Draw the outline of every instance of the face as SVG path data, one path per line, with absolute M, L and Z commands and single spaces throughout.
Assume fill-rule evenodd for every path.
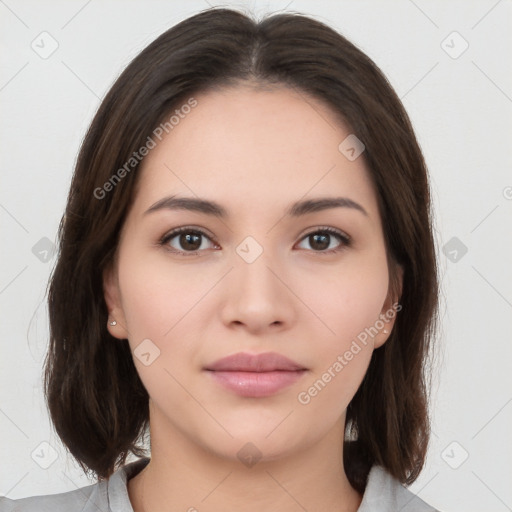
M 351 161 L 337 148 L 351 132 L 321 102 L 283 87 L 264 91 L 241 86 L 194 96 L 198 104 L 154 146 L 143 162 L 136 196 L 122 230 L 116 261 L 104 277 L 105 296 L 111 317 L 118 322 L 108 330 L 119 339 L 127 338 L 134 355 L 134 364 L 150 396 L 151 438 L 176 439 L 232 460 L 246 443 L 252 443 L 262 457 L 271 460 L 328 440 L 342 444 L 346 408 L 364 377 L 372 352 L 385 342 L 394 320 L 392 305 L 396 299 L 388 294 L 388 264 L 376 196 L 362 156 Z

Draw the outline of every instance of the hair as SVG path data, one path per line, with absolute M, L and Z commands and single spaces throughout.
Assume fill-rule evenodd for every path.
M 142 51 L 123 71 L 103 100 L 83 140 L 74 171 L 64 215 L 59 226 L 59 256 L 49 283 L 50 342 L 44 369 L 44 391 L 50 414 L 57 434 L 85 472 L 92 471 L 99 480 L 106 479 L 132 455 L 143 456 L 146 452 L 143 444 L 149 424 L 149 396 L 138 375 L 127 340 L 116 340 L 107 330 L 108 312 L 103 291 L 103 272 L 113 264 L 123 223 L 135 195 L 139 164 L 99 197 L 98 191 L 143 146 L 158 125 L 186 99 L 201 92 L 236 85 L 286 86 L 319 100 L 335 113 L 365 145 L 363 157 L 377 195 L 388 258 L 391 289 L 398 291 L 398 269 L 404 270 L 400 301 L 402 308 L 387 343 L 374 351 L 366 375 L 347 409 L 343 464 L 351 486 L 363 493 L 371 465 L 380 465 L 401 482 L 409 485 L 417 478 L 424 464 L 430 432 L 428 412 L 429 384 L 426 366 L 435 333 L 438 302 L 438 284 L 427 168 L 404 106 L 381 71 L 361 50 L 327 25 L 298 13 L 270 14 L 258 22 L 235 10 L 214 8 L 198 13 L 166 31 Z

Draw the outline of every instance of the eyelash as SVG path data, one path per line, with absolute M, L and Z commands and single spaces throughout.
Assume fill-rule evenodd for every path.
M 219 245 L 216 240 L 201 229 L 184 226 L 184 227 L 177 228 L 166 234 L 159 240 L 159 245 L 162 246 L 171 253 L 185 257 L 198 255 L 201 251 L 180 251 L 169 247 L 168 242 L 177 236 L 183 233 L 193 234 L 203 236 L 205 237 L 215 244 Z M 311 251 L 322 255 L 338 253 L 351 246 L 352 242 L 351 238 L 343 232 L 331 227 L 326 226 L 322 226 L 305 234 L 300 240 L 301 242 L 313 234 L 328 234 L 337 237 L 341 244 L 337 248 L 328 250 L 318 251 L 313 250 Z

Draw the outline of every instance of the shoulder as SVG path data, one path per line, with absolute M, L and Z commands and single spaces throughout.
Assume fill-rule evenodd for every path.
M 378 466 L 373 466 L 369 474 L 366 488 L 358 512 L 395 512 L 399 510 L 402 512 L 440 512 L 426 503 L 405 487 L 382 467 Z
M 128 464 L 120 468 L 107 480 L 71 491 L 52 495 L 36 496 L 13 500 L 6 497 L 0 497 L 0 512 L 133 512 L 128 496 L 127 481 L 143 469 L 150 459 L 144 458 Z
M 76 512 L 87 512 L 95 510 L 97 512 L 108 512 L 108 501 L 106 497 L 106 486 L 102 482 L 71 491 L 52 495 L 35 496 L 14 500 L 9 499 L 5 497 L 0 497 L 0 512 Z

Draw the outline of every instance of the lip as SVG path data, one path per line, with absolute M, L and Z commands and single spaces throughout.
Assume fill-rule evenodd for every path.
M 296 382 L 309 370 L 296 362 L 278 353 L 270 352 L 261 354 L 238 353 L 218 360 L 212 364 L 205 367 L 205 371 L 219 384 L 225 388 L 243 397 L 264 397 L 273 395 Z
M 274 352 L 270 352 L 258 354 L 241 353 L 241 352 L 218 360 L 204 368 L 207 370 L 214 371 L 252 372 L 292 371 L 301 370 L 306 370 L 306 368 L 298 363 L 280 354 Z

